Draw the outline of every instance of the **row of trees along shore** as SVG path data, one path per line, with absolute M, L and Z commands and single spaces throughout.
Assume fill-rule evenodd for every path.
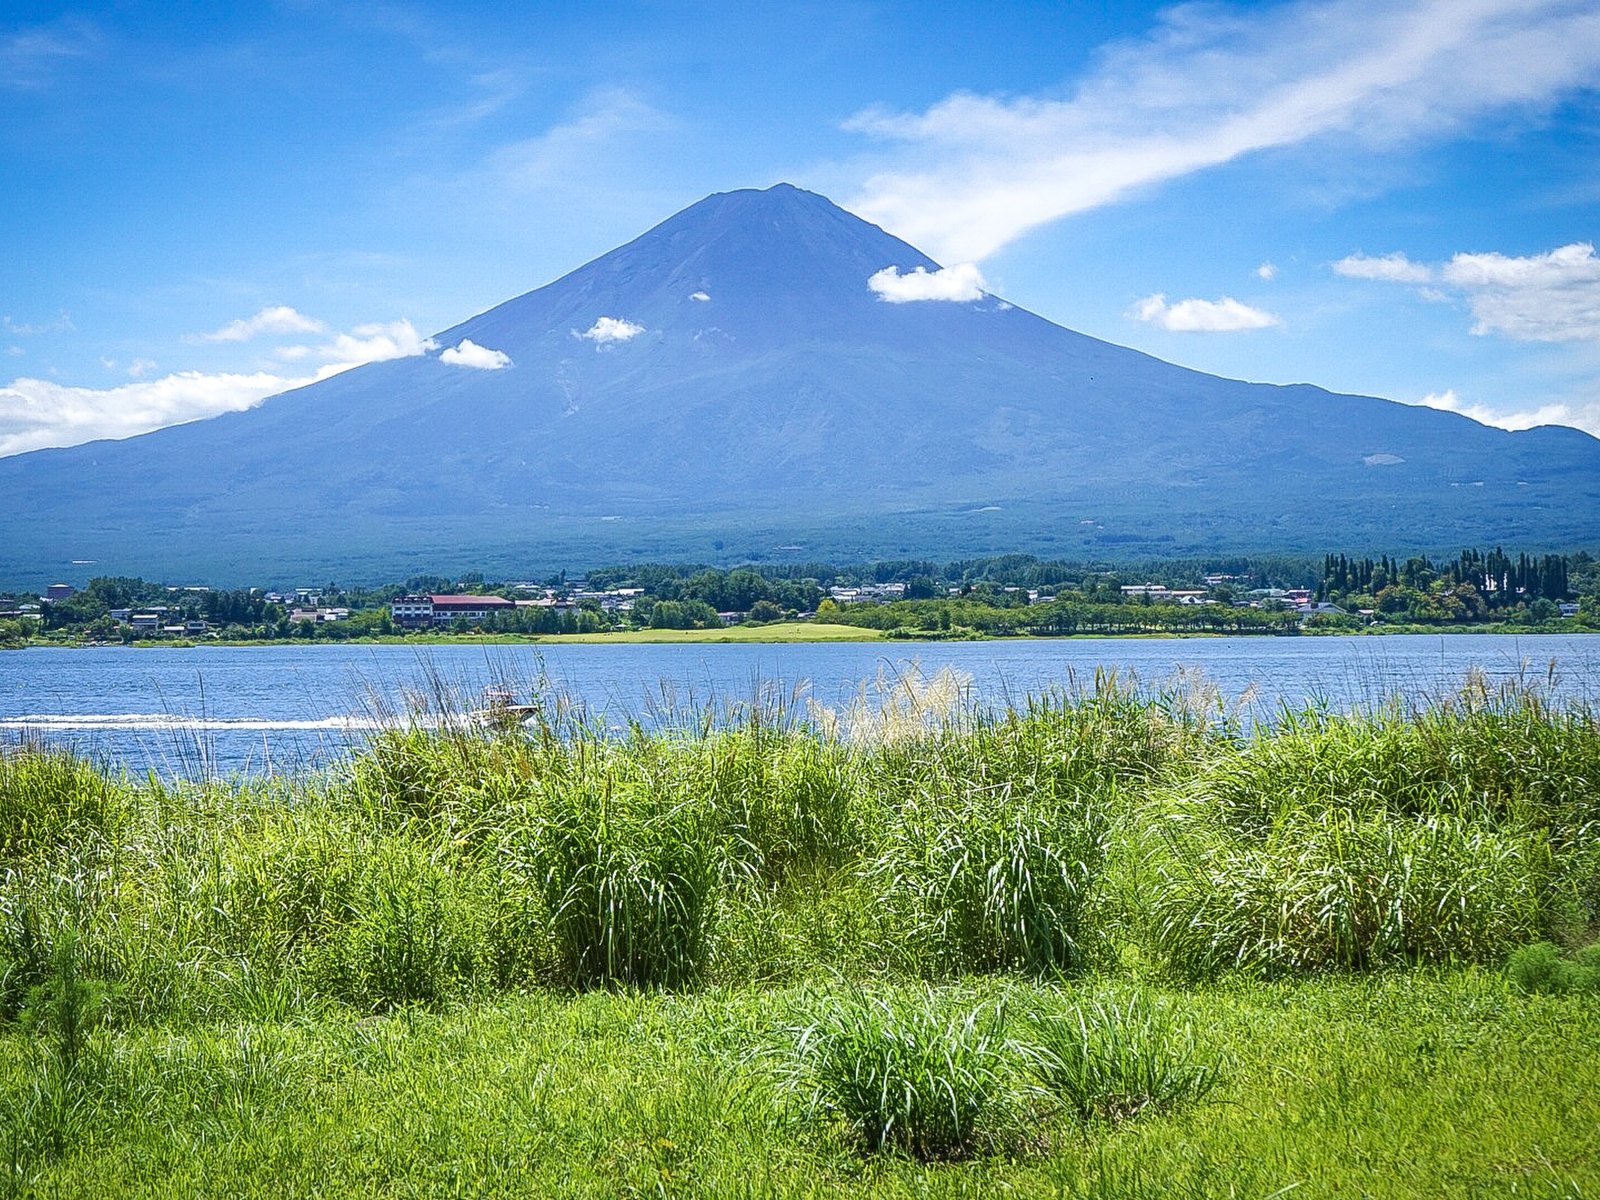
M 1600 628 L 1600 560 L 1591 554 L 1514 554 L 1466 548 L 1452 558 L 1327 555 L 1320 561 L 1279 556 L 1160 561 L 1118 566 L 1009 555 L 956 561 L 898 560 L 844 566 L 822 563 L 755 563 L 729 570 L 698 565 L 636 564 L 595 568 L 580 580 L 559 572 L 534 587 L 558 597 L 587 596 L 570 606 L 528 606 L 449 631 L 558 635 L 631 628 L 713 628 L 731 611 L 757 621 L 776 621 L 814 612 L 818 619 L 910 637 L 1179 633 L 1277 633 L 1302 628 L 1302 616 L 1261 591 L 1300 588 L 1344 612 L 1311 617 L 1308 627 L 1337 629 L 1379 624 L 1443 626 L 1495 622 L 1540 625 L 1559 619 L 1561 602 L 1579 600 L 1578 626 Z M 70 598 L 39 604 L 38 616 L 0 618 L 0 643 L 18 643 L 32 636 L 102 640 L 131 639 L 133 631 L 111 612 L 164 605 L 168 622 L 205 621 L 208 631 L 228 638 L 335 640 L 398 634 L 387 607 L 398 596 L 417 593 L 528 596 L 529 587 L 493 582 L 473 572 L 456 578 L 426 575 L 377 586 L 326 585 L 318 590 L 322 606 L 348 609 L 349 617 L 336 621 L 296 620 L 290 603 L 261 588 L 174 587 L 134 577 L 98 577 Z M 1122 588 L 1150 583 L 1203 592 L 1212 604 L 1177 604 Z M 877 588 L 876 602 L 838 603 L 826 591 L 834 587 Z M 617 588 L 638 589 L 625 612 L 606 608 L 594 593 Z M 897 585 L 898 600 L 884 595 L 884 585 Z M 1242 605 L 1254 592 L 1257 608 Z

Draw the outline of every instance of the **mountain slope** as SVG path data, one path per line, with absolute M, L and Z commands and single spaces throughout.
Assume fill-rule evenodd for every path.
M 236 413 L 135 438 L 0 459 L 0 505 L 31 515 L 0 544 L 0 579 L 58 573 L 68 559 L 97 559 L 94 570 L 187 573 L 227 582 L 293 573 L 378 578 L 417 568 L 530 570 L 623 557 L 739 558 L 799 544 L 806 558 L 1026 550 L 1065 555 L 1355 547 L 1440 548 L 1476 541 L 1568 546 L 1600 534 L 1600 440 L 1554 426 L 1511 434 L 1450 414 L 1304 386 L 1278 387 L 1219 379 L 1075 333 L 998 300 L 886 304 L 866 284 L 884 266 L 937 268 L 916 249 L 812 194 L 782 186 L 711 196 L 586 267 L 438 334 L 441 348 L 469 340 L 510 356 L 511 366 L 490 372 L 449 365 L 437 353 L 362 367 Z

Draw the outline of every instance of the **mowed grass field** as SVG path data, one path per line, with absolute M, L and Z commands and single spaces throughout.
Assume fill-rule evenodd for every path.
M 705 643 L 746 643 L 872 641 L 884 638 L 881 631 L 852 626 L 818 622 L 785 622 L 755 625 L 735 625 L 706 630 L 647 629 L 625 632 L 564 635 L 537 640 L 546 641 L 598 643 L 655 643 L 678 642 Z
M 1111 683 L 996 715 L 962 710 L 955 678 L 908 679 L 841 712 L 750 711 L 738 725 L 617 736 L 555 717 L 510 731 L 398 726 L 328 776 L 183 784 L 121 778 L 65 754 L 19 745 L 0 758 L 0 1195 L 1364 1196 L 1581 1197 L 1600 1193 L 1600 732 L 1593 713 L 1475 684 L 1441 708 L 1350 717 L 1310 710 L 1246 731 L 1203 691 L 1139 697 Z

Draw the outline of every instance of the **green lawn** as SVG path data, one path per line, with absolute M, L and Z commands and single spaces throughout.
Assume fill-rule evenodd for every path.
M 897 1156 L 863 1157 L 839 1122 L 806 1115 L 773 1066 L 812 1007 L 806 986 L 679 995 L 534 996 L 441 1013 L 412 1010 L 365 1021 L 346 1011 L 277 1023 L 233 1022 L 187 1031 L 145 1030 L 118 1036 L 64 1146 L 0 1182 L 0 1193 L 48 1196 L 865 1196 L 1270 1197 L 1585 1197 L 1600 1191 L 1600 1005 L 1510 994 L 1502 980 L 1472 970 L 1165 992 L 1160 995 L 1196 1025 L 1200 1050 L 1224 1063 L 1222 1084 L 1198 1105 L 1115 1124 L 1040 1111 L 1021 1145 L 968 1162 L 925 1165 Z M 975 1001 L 1004 996 L 1013 1013 L 1108 988 L 1103 980 L 1052 988 L 987 979 L 953 986 Z M 0 1069 L 16 1095 L 30 1058 L 20 1038 L 0 1038 Z
M 763 625 L 736 625 L 716 629 L 692 630 L 648 629 L 628 632 L 566 635 L 538 639 L 545 642 L 620 643 L 771 643 L 794 642 L 869 641 L 881 640 L 883 636 L 879 631 L 848 625 L 806 622 L 777 622 Z

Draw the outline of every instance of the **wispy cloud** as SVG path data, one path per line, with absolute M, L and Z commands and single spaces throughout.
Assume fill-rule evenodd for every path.
M 1502 411 L 1485 404 L 1466 401 L 1451 388 L 1442 392 L 1429 394 L 1414 403 L 1461 414 L 1481 423 L 1510 430 L 1521 430 L 1543 425 L 1562 425 L 1578 428 L 1600 438 L 1600 401 L 1581 403 L 1552 402 L 1525 409 Z
M 188 340 L 201 343 L 245 342 L 260 336 L 325 332 L 326 326 L 322 321 L 303 315 L 290 306 L 279 305 L 264 308 L 251 317 L 234 320 L 211 332 L 191 336 Z
M 880 299 L 892 303 L 924 301 L 967 302 L 981 299 L 987 286 L 977 266 L 972 263 L 960 263 L 930 272 L 920 265 L 902 276 L 897 266 L 890 266 L 873 274 L 867 281 L 867 285 Z
M 502 351 L 481 346 L 469 339 L 464 339 L 455 346 L 447 348 L 439 355 L 440 361 L 450 365 L 482 370 L 498 370 L 512 365 L 511 357 Z
M 20 91 L 31 91 L 46 88 L 54 82 L 63 66 L 90 56 L 97 50 L 101 40 L 93 25 L 78 19 L 67 19 L 55 24 L 0 34 L 0 87 Z
M 1446 262 L 1435 265 L 1416 263 L 1399 251 L 1376 259 L 1355 255 L 1332 264 L 1337 273 L 1351 277 L 1420 286 L 1425 299 L 1464 298 L 1473 317 L 1473 335 L 1498 334 L 1519 342 L 1600 342 L 1600 262 L 1591 243 L 1574 243 L 1540 254 L 1513 257 L 1496 252 L 1458 253 Z
M 53 320 L 45 322 L 18 322 L 11 315 L 0 316 L 0 326 L 6 333 L 20 337 L 30 337 L 48 334 L 75 331 L 75 326 L 68 312 L 63 311 Z
M 603 148 L 633 136 L 662 132 L 672 127 L 671 118 L 626 89 L 607 88 L 592 92 L 569 118 L 537 136 L 503 146 L 491 155 L 488 166 L 499 187 L 521 190 L 538 190 L 569 185 L 576 175 L 592 168 L 594 155 Z
M 1256 269 L 1255 273 L 1258 278 L 1264 281 L 1269 282 L 1273 281 L 1277 276 L 1279 269 L 1275 264 L 1269 261 L 1263 261 Z
M 920 114 L 875 110 L 857 114 L 848 127 L 882 140 L 887 156 L 847 206 L 942 258 L 979 262 L 1022 234 L 1051 221 L 1122 199 L 1134 191 L 1259 152 L 1340 134 L 1354 145 L 1388 145 L 1451 132 L 1495 110 L 1548 105 L 1577 88 L 1592 87 L 1600 73 L 1600 12 L 1590 0 L 1302 0 L 1265 10 L 1197 3 L 1170 8 L 1147 38 L 1107 47 L 1094 71 L 1068 99 L 953 94 Z
M 1128 315 L 1135 319 L 1156 324 L 1168 330 L 1182 332 L 1237 332 L 1263 329 L 1282 325 L 1281 319 L 1275 315 L 1245 304 L 1231 297 L 1223 297 L 1215 301 L 1195 298 L 1185 299 L 1169 305 L 1164 294 L 1156 293 L 1134 304 Z
M 601 315 L 589 329 L 581 332 L 574 330 L 574 336 L 591 341 L 600 346 L 608 345 L 627 341 L 645 332 L 645 328 L 626 319 Z

